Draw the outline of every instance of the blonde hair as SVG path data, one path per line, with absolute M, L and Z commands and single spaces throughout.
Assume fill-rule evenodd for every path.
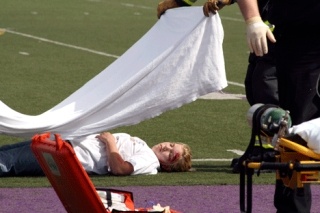
M 183 147 L 183 151 L 182 155 L 178 161 L 172 164 L 168 165 L 161 165 L 161 169 L 162 169 L 168 172 L 186 172 L 190 170 L 192 165 L 191 160 L 192 156 L 191 149 L 189 146 L 189 145 L 179 142 L 177 142 L 177 144 L 181 144 Z

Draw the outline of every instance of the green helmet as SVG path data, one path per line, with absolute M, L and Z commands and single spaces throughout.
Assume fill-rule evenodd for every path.
M 261 113 L 260 122 L 260 127 L 265 133 L 269 135 L 273 135 L 278 132 L 280 125 L 282 121 L 286 121 L 287 123 L 287 127 L 290 128 L 292 124 L 291 118 L 288 112 L 282 109 L 275 106 L 271 106 L 266 108 L 262 108 L 263 104 L 254 104 L 248 111 L 247 115 L 247 119 L 250 125 L 252 126 L 252 122 L 253 114 L 254 114 L 256 110 L 265 110 Z
M 262 131 L 263 130 L 270 134 L 274 134 L 278 132 L 280 125 L 282 121 L 286 121 L 287 123 L 287 127 L 290 128 L 292 124 L 291 118 L 287 111 L 286 111 L 281 108 L 271 107 L 265 110 L 261 116 L 260 121 Z

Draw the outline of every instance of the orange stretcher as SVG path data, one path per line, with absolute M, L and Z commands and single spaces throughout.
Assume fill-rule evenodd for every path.
M 69 143 L 61 139 L 59 135 L 55 135 L 55 140 L 50 140 L 50 133 L 46 133 L 39 135 L 35 135 L 32 139 L 31 147 L 39 163 L 54 189 L 62 203 L 68 213 L 86 213 L 91 212 L 98 213 L 121 212 L 134 212 L 135 207 L 134 206 L 133 197 L 131 192 L 111 189 L 95 188 L 88 175 L 78 160 L 72 147 Z M 114 209 L 110 211 L 106 208 L 96 190 L 109 190 L 114 191 L 123 195 L 125 204 L 129 211 L 119 211 Z M 138 211 L 141 212 L 148 212 L 146 211 Z

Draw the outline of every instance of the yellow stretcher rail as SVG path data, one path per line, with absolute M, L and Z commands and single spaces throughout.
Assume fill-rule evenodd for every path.
M 283 138 L 281 138 L 279 142 L 279 148 L 278 146 L 279 154 L 277 157 L 277 162 L 253 162 L 247 161 L 243 162 L 243 166 L 250 169 L 265 170 L 265 169 L 272 170 L 276 170 L 276 179 L 282 179 L 285 185 L 292 188 L 299 187 L 303 187 L 303 184 L 308 183 L 320 183 L 319 177 L 320 165 L 320 154 L 315 153 L 310 149 L 297 143 L 291 141 Z
M 284 138 L 279 138 L 277 146 L 278 151 L 276 155 L 276 162 L 268 162 L 260 161 L 262 162 L 253 161 L 250 159 L 245 160 L 241 163 L 243 170 L 240 171 L 240 206 L 241 212 L 251 213 L 252 207 L 252 177 L 254 173 L 254 170 L 276 170 L 276 179 L 279 180 L 281 179 L 285 186 L 293 189 L 296 188 L 302 188 L 304 184 L 320 183 L 320 177 L 319 173 L 320 169 L 320 154 L 317 154 L 307 147 L 294 142 Z M 247 201 L 247 211 L 244 211 L 245 207 L 245 200 Z M 247 193 L 247 198 L 245 199 L 245 193 Z M 247 184 L 244 182 L 247 177 Z M 247 189 L 245 191 L 245 184 Z

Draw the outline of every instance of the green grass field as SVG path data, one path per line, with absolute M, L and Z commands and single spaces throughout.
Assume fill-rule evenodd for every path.
M 0 90 L 0 100 L 19 112 L 32 115 L 42 113 L 57 104 L 114 61 L 152 27 L 157 22 L 156 11 L 158 1 L 152 0 L 91 0 L 83 1 L 71 0 L 67 1 L 55 0 L 49 2 L 37 0 L 28 1 L 18 0 L 11 0 L 1 2 L 0 13 L 0 27 L 7 30 L 0 38 L 0 55 L 1 67 Z M 110 130 L 112 132 L 127 132 L 145 139 L 151 145 L 163 141 L 182 141 L 187 143 L 192 147 L 194 159 L 208 158 L 217 159 L 221 158 L 230 159 L 238 156 L 227 150 L 234 149 L 245 150 L 250 138 L 250 129 L 247 124 L 245 116 L 249 106 L 245 100 L 198 100 L 178 109 L 167 112 L 158 117 L 143 122 L 137 125 Z M 154 176 L 141 176 L 119 177 L 106 176 L 92 177 L 93 182 L 98 186 L 155 185 L 187 185 L 238 184 L 239 175 L 231 173 L 230 162 L 197 161 L 193 164 L 196 171 L 187 173 L 164 173 Z M 220 13 L 225 32 L 224 51 L 227 77 L 230 85 L 224 90 L 231 93 L 244 94 L 243 83 L 247 66 L 248 50 L 246 44 L 244 31 L 245 27 L 237 5 L 224 8 Z M 46 178 L 24 178 L 0 178 L 0 187 L 37 187 L 50 185 Z M 255 183 L 274 183 L 274 173 L 262 175 L 254 179 Z M 0 145 L 17 142 L 24 139 L 0 135 Z M 79 48 L 86 48 L 93 51 L 84 51 Z M 202 5 L 203 1 L 199 1 L 196 6 Z M 95 53 L 102 51 L 105 55 Z

